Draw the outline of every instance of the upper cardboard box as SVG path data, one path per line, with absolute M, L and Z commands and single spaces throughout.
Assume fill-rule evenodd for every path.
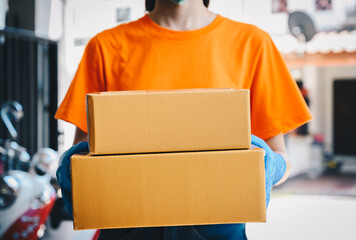
M 74 229 L 84 229 L 125 228 L 138 227 L 189 225 L 254 222 L 264 222 L 266 218 L 265 183 L 264 168 L 264 152 L 261 148 L 251 150 L 232 150 L 166 153 L 108 155 L 104 156 L 76 155 L 71 158 Z
M 88 130 L 90 150 L 93 155 L 108 154 L 164 152 L 232 149 L 250 149 L 250 115 L 249 90 L 221 89 L 196 89 L 191 90 L 148 91 L 131 91 L 95 93 L 87 95 Z

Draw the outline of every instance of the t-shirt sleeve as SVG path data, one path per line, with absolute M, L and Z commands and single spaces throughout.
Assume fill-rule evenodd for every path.
M 105 91 L 105 83 L 102 53 L 96 36 L 89 41 L 87 45 L 78 68 L 64 99 L 60 105 L 56 113 L 55 118 L 69 122 L 75 125 L 83 131 L 87 132 L 86 103 L 86 94 L 94 92 L 98 92 Z
M 302 96 L 294 79 L 292 78 L 283 58 L 277 49 L 269 35 L 266 35 L 258 56 L 256 67 L 251 86 L 251 126 L 253 134 L 265 140 L 275 136 L 281 133 L 286 133 L 302 125 L 311 119 L 311 114 Z

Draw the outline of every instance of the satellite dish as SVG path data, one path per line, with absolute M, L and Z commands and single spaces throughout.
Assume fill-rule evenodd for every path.
M 289 14 L 288 23 L 289 29 L 292 35 L 302 42 L 307 42 L 311 40 L 314 36 L 316 33 L 316 29 L 314 24 L 311 18 L 305 13 L 301 11 L 296 11 Z

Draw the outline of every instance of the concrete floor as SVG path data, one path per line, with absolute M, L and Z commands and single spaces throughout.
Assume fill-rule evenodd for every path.
M 269 207 L 267 211 L 267 223 L 251 223 L 247 224 L 247 235 L 249 240 L 356 240 L 356 198 L 342 197 L 334 197 L 313 195 L 285 195 L 279 194 L 276 196 L 272 196 Z M 95 232 L 91 230 L 85 231 L 72 231 L 72 222 L 67 221 L 62 223 L 61 228 L 55 231 L 50 231 L 44 239 L 53 240 L 62 239 L 81 240 L 90 239 Z
M 249 240 L 327 240 L 356 240 L 356 198 L 338 197 L 302 195 L 280 195 L 272 198 L 267 213 L 267 223 L 253 223 L 247 224 L 247 235 Z

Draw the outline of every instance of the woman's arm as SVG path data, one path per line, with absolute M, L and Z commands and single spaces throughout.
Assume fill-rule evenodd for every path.
M 77 127 L 76 127 L 74 139 L 73 144 L 74 145 L 82 141 L 88 141 L 88 137 L 87 133 L 86 133 Z
M 274 185 L 278 185 L 284 182 L 289 176 L 291 169 L 290 159 L 287 153 L 286 154 L 286 149 L 285 145 L 284 136 L 283 134 L 280 134 L 267 140 L 266 141 L 266 142 L 274 152 L 279 153 L 283 158 L 286 162 L 286 170 L 284 175 L 280 180 L 279 182 Z

